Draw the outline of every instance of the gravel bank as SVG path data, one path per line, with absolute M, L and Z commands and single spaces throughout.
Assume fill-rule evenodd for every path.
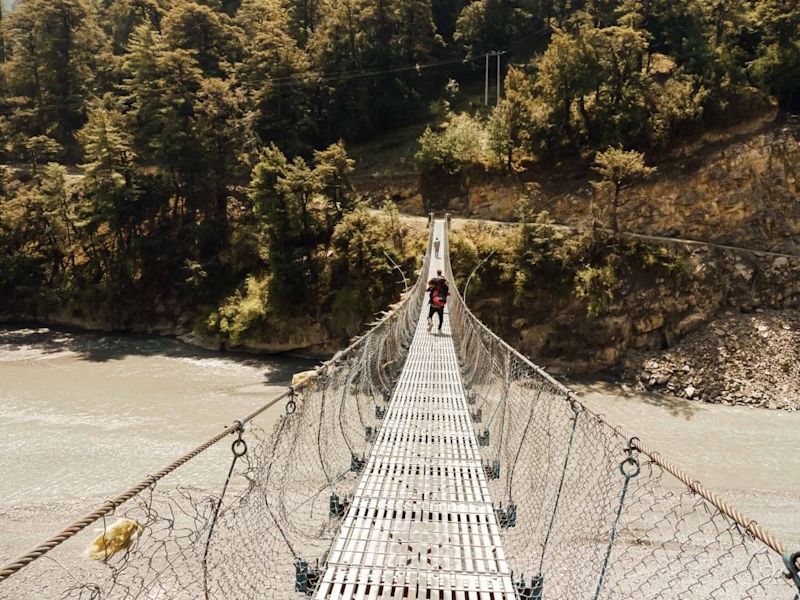
M 755 312 L 751 314 L 737 314 L 726 312 L 703 329 L 689 335 L 675 347 L 664 351 L 635 355 L 627 372 L 627 378 L 641 389 L 666 393 L 683 398 L 727 405 L 744 405 L 787 410 L 800 410 L 800 312 L 793 310 Z

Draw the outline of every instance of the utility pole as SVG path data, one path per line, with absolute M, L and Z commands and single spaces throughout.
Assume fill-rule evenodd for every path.
M 502 85 L 501 72 L 501 56 L 506 52 L 490 51 L 485 56 L 486 61 L 485 64 L 485 99 L 484 97 L 485 106 L 489 106 L 489 81 L 490 61 L 490 57 L 496 57 L 497 61 L 497 65 L 496 84 L 497 88 L 496 92 L 497 104 L 499 104 L 501 99 L 501 89 Z
M 486 57 L 485 72 L 485 106 L 488 106 L 489 80 L 489 65 L 490 53 L 487 53 L 485 59 Z
M 496 54 L 497 58 L 497 105 L 499 105 L 501 97 L 501 58 L 502 52 L 499 52 Z

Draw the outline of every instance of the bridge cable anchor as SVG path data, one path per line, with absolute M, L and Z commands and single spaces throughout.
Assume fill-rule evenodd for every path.
M 329 511 L 331 517 L 339 518 L 343 517 L 349 507 L 350 501 L 346 498 L 340 498 L 334 491 L 329 498 Z
M 504 529 L 515 527 L 517 523 L 517 506 L 513 503 L 509 503 L 508 508 L 503 508 L 502 504 L 498 507 L 494 507 L 494 513 L 500 527 Z
M 490 443 L 490 433 L 489 429 L 485 429 L 482 433 L 479 434 L 478 439 L 478 443 L 480 447 L 488 447 Z
M 498 460 L 490 461 L 482 461 L 482 464 L 486 477 L 491 480 L 496 480 L 500 478 L 500 463 Z
M 353 453 L 351 457 L 350 471 L 354 473 L 359 473 L 365 468 L 367 461 L 364 455 L 359 456 Z
M 321 573 L 318 565 L 315 567 L 310 566 L 308 561 L 298 557 L 295 563 L 296 574 L 295 589 L 296 592 L 304 593 L 309 596 L 313 594 L 320 579 Z
M 528 582 L 523 574 L 520 579 L 514 581 L 514 585 L 516 589 L 517 595 L 521 600 L 542 600 L 543 596 L 543 576 L 539 575 L 534 577 Z

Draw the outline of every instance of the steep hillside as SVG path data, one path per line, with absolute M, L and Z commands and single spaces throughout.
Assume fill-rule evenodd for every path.
M 659 171 L 653 181 L 640 184 L 627 191 L 629 201 L 620 209 L 621 229 L 644 234 L 694 239 L 789 253 L 800 253 L 800 120 L 793 118 L 781 123 L 774 123 L 775 113 L 768 113 L 761 118 L 706 134 L 692 144 L 684 144 L 655 163 Z M 606 199 L 591 187 L 592 172 L 587 165 L 574 163 L 546 170 L 535 169 L 512 177 L 476 167 L 453 177 L 427 181 L 418 174 L 398 173 L 387 179 L 375 173 L 358 181 L 363 193 L 376 197 L 391 197 L 406 213 L 422 215 L 433 209 L 447 211 L 460 216 L 505 221 L 517 221 L 521 207 L 534 212 L 546 211 L 553 222 L 576 226 L 591 225 L 592 215 L 601 223 L 607 222 Z

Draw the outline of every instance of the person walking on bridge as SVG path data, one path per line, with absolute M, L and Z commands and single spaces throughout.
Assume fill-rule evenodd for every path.
M 435 252 L 435 258 L 438 259 L 440 258 L 440 241 L 437 236 L 435 239 L 433 243 Z
M 442 275 L 442 271 L 437 269 L 437 276 L 431 279 L 428 283 L 427 291 L 431 297 L 429 301 L 430 307 L 427 322 L 427 331 L 430 332 L 433 326 L 433 316 L 438 314 L 438 332 L 441 333 L 443 323 L 444 311 L 449 293 L 449 287 L 446 280 Z

